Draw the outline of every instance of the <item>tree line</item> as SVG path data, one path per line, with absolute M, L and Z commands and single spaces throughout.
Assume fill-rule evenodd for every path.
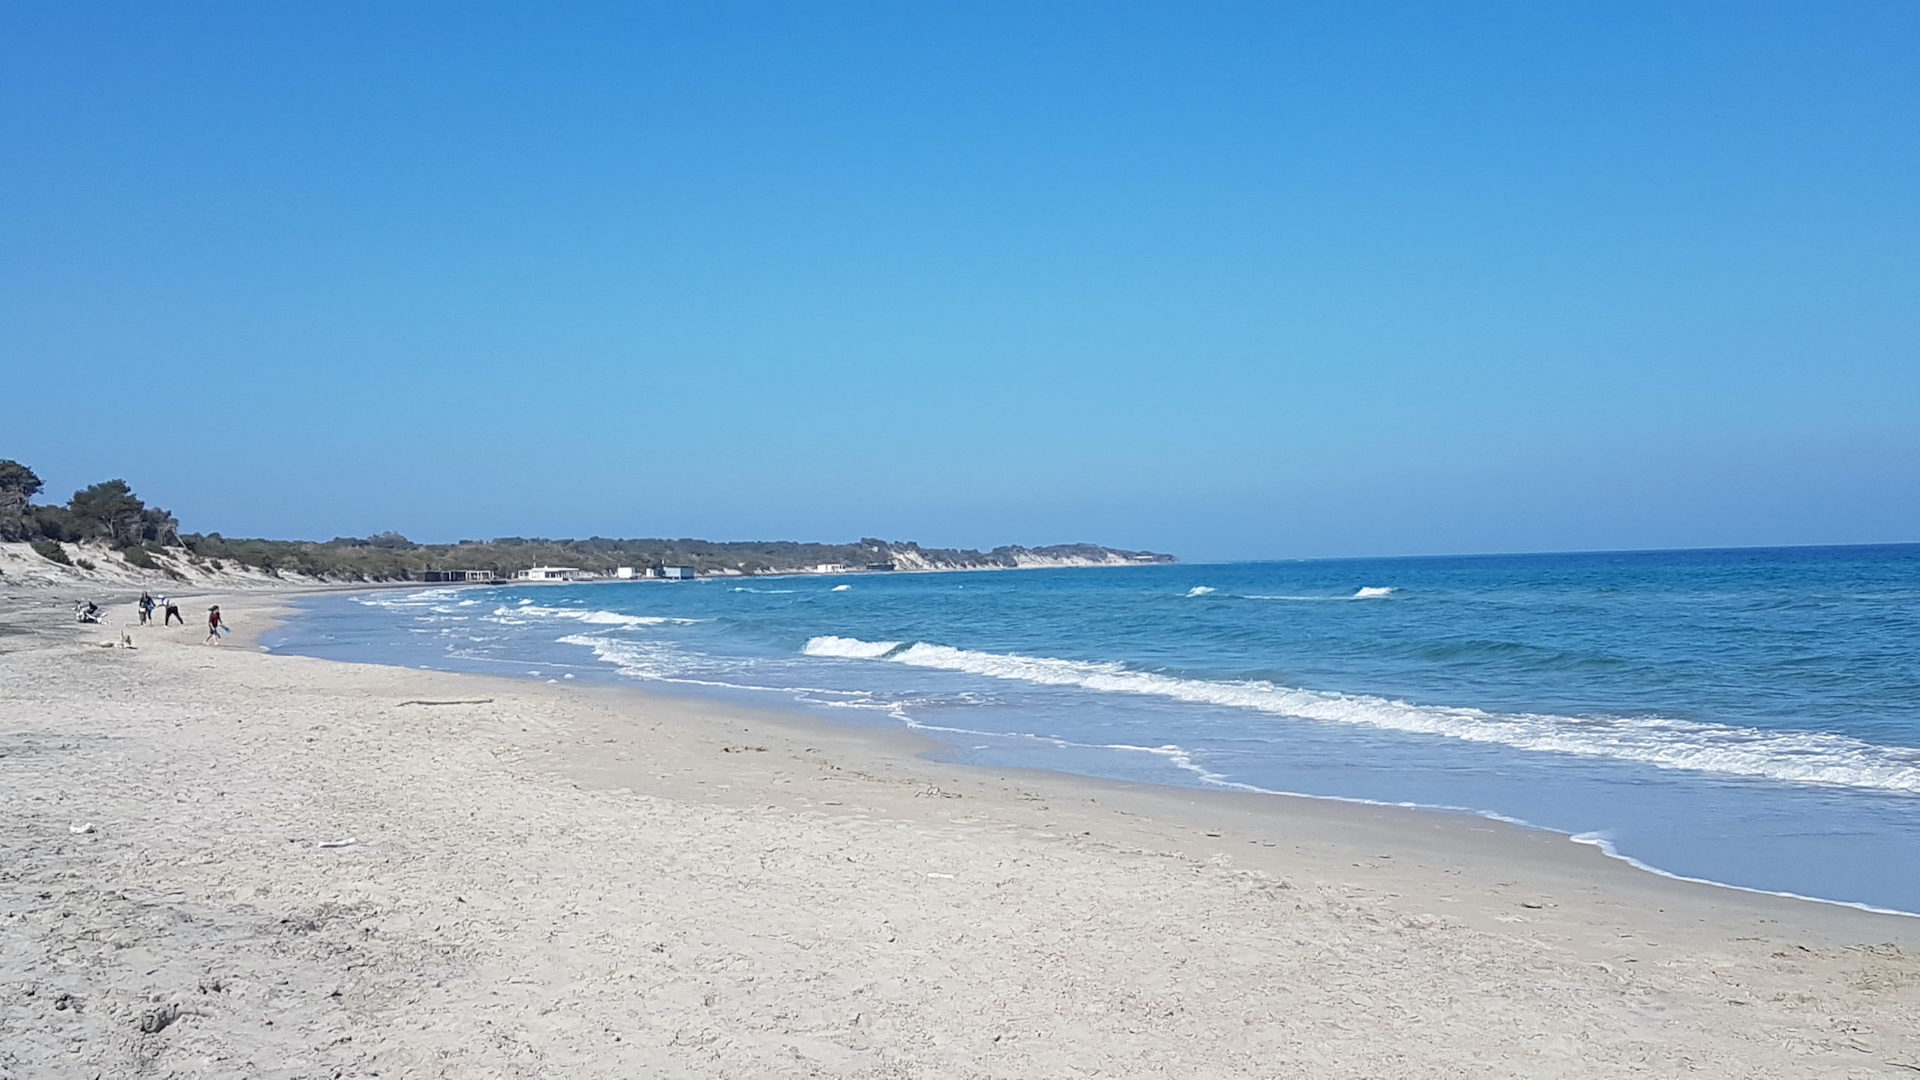
M 17 461 L 0 458 L 0 540 L 70 542 L 97 540 L 119 549 L 144 545 L 181 546 L 180 522 L 167 510 L 145 504 L 123 479 L 111 479 L 76 490 L 65 504 L 36 505 L 31 500 L 45 488 L 41 478 L 29 467 Z

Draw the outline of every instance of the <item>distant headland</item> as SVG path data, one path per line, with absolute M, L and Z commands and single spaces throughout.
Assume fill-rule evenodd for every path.
M 1011 545 L 985 550 L 922 547 L 916 542 L 866 538 L 850 543 L 676 539 L 555 539 L 512 537 L 423 545 L 395 532 L 318 541 L 228 538 L 217 532 L 185 533 L 174 515 L 139 498 L 124 480 L 108 480 L 79 490 L 64 504 L 35 504 L 44 484 L 29 466 L 0 458 L 0 538 L 9 548 L 0 573 L 16 579 L 66 577 L 123 580 L 156 576 L 182 581 L 201 581 L 234 575 L 307 578 L 334 581 L 420 581 L 466 577 L 511 579 L 537 567 L 566 569 L 575 578 L 660 576 L 665 567 L 684 568 L 692 577 L 863 571 L 944 571 L 1140 565 L 1177 562 L 1173 555 L 1080 543 L 1030 547 Z

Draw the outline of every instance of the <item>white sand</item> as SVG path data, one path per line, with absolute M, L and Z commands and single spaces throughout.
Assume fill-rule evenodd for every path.
M 202 647 L 205 601 L 185 631 L 135 630 L 137 650 L 98 648 L 114 631 L 69 625 L 59 606 L 17 608 L 0 621 L 0 1077 L 1304 1076 L 1337 1077 L 1901 1076 L 1920 1070 L 1920 962 L 1912 953 L 1920 922 L 1663 880 L 1552 836 L 1469 819 L 1279 798 L 1197 794 L 919 762 L 909 740 L 631 693 L 268 656 L 242 646 Z M 263 599 L 219 601 L 243 631 L 261 623 Z

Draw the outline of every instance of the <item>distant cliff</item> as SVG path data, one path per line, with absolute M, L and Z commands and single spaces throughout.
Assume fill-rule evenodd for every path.
M 984 553 L 972 550 L 924 549 L 912 542 L 884 543 L 885 557 L 873 561 L 893 563 L 898 570 L 962 570 L 1118 566 L 1177 562 L 1177 558 L 1168 554 L 1118 549 L 1083 543 L 1039 547 L 1001 546 Z

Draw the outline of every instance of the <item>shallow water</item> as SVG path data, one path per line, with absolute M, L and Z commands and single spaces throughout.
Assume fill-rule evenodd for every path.
M 1172 784 L 1219 786 L 1470 809 L 1572 834 L 1662 871 L 1747 887 L 1920 912 L 1920 545 L 1872 547 L 1298 562 L 988 573 L 771 578 L 395 592 L 304 600 L 308 615 L 268 638 L 278 651 L 545 678 L 643 682 L 657 689 L 806 709 L 841 720 L 911 726 L 950 745 L 953 758 Z

